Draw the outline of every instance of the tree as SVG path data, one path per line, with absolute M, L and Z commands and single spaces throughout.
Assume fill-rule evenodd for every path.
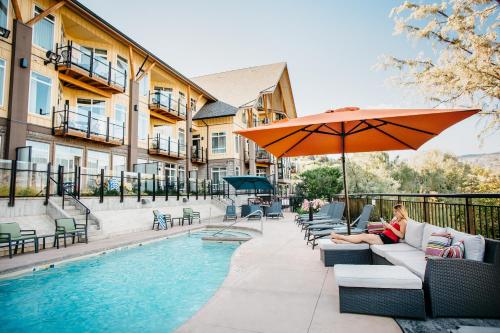
M 297 186 L 297 194 L 306 198 L 313 199 L 328 199 L 333 197 L 334 195 L 339 194 L 342 189 L 342 180 L 341 173 L 338 168 L 332 167 L 324 166 L 302 172 L 299 176 L 299 182 Z
M 404 86 L 418 88 L 437 105 L 473 105 L 480 106 L 488 117 L 486 129 L 492 131 L 500 130 L 500 115 L 498 108 L 500 101 L 500 88 L 499 45 L 497 33 L 499 26 L 499 12 L 500 2 L 496 0 L 446 0 L 440 3 L 418 4 L 407 1 L 392 10 L 391 15 L 395 21 L 395 34 L 405 34 L 408 38 L 416 41 L 425 40 L 430 41 L 436 54 L 432 56 L 420 54 L 412 59 L 404 59 L 393 56 L 385 56 L 380 64 L 384 68 L 396 68 L 401 74 L 397 81 Z

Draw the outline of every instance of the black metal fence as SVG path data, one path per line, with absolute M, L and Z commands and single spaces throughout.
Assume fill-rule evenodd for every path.
M 363 204 L 374 204 L 375 208 L 370 219 L 377 220 L 382 217 L 387 220 L 392 218 L 394 205 L 399 203 L 404 204 L 408 211 L 409 217 L 415 220 L 424 222 L 443 227 L 450 227 L 456 230 L 473 234 L 479 234 L 491 239 L 500 239 L 500 193 L 490 194 L 397 194 L 375 193 L 349 194 L 349 201 L 351 212 L 353 218 L 360 214 Z M 345 196 L 340 195 L 335 199 L 343 201 Z

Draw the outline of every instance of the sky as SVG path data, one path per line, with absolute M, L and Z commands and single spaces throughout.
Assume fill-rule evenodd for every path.
M 399 107 L 408 108 L 429 107 L 434 106 L 414 92 L 402 90 L 389 82 L 394 73 L 374 69 L 381 55 L 388 54 L 400 57 L 412 57 L 422 51 L 431 52 L 427 45 L 413 43 L 403 36 L 393 36 L 393 22 L 389 15 L 390 9 L 403 2 L 395 0 L 336 0 L 294 1 L 276 0 L 272 1 L 258 0 L 193 0 L 187 1 L 133 0 L 80 0 L 86 6 L 186 76 L 191 77 L 234 69 L 285 61 L 287 62 L 297 110 L 299 116 L 323 112 L 328 109 L 350 106 L 367 107 Z M 458 155 L 500 152 L 500 132 L 478 139 L 484 125 L 479 116 L 474 116 L 454 126 L 422 146 L 420 150 L 438 149 Z M 408 156 L 407 152 L 395 152 L 404 156 Z

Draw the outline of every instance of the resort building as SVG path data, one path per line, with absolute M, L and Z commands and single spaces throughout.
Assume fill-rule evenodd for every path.
M 1 158 L 35 162 L 44 166 L 49 162 L 70 172 L 79 167 L 88 172 L 98 173 L 103 168 L 107 173 L 118 174 L 123 170 L 164 175 L 170 179 L 211 179 L 216 183 L 225 175 L 242 174 L 277 175 L 282 182 L 287 179 L 288 161 L 274 159 L 233 134 L 233 130 L 248 126 L 256 126 L 286 117 L 295 117 L 296 113 L 286 64 L 282 63 L 211 75 L 190 79 L 180 73 L 77 1 L 25 0 L 2 0 L 0 14 L 0 139 Z
M 214 94 L 219 101 L 206 103 L 193 117 L 194 128 L 205 128 L 206 136 L 210 138 L 209 149 L 209 169 L 207 177 L 217 180 L 226 175 L 240 175 L 249 174 L 269 177 L 270 181 L 278 183 L 287 188 L 290 180 L 290 158 L 277 159 L 264 150 L 233 132 L 243 128 L 259 126 L 283 119 L 297 117 L 290 80 L 286 62 L 272 64 L 234 70 L 191 78 L 195 83 Z

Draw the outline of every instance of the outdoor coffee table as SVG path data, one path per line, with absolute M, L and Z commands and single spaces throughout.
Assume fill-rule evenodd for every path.
M 326 268 L 339 264 L 347 264 L 368 265 L 372 263 L 371 256 L 371 251 L 369 245 L 365 243 L 357 244 L 335 244 L 329 239 L 319 239 L 318 244 L 320 251 L 320 257 Z
M 55 235 L 53 234 L 49 234 L 45 235 L 36 236 L 38 237 L 38 241 L 42 240 L 42 249 L 46 249 L 46 239 L 49 238 L 54 238 L 55 240 Z
M 422 283 L 421 279 L 412 273 L 406 268 L 401 266 L 383 265 L 341 265 L 334 266 L 334 274 L 339 290 L 340 312 L 378 315 L 396 317 L 425 319 L 425 313 L 424 294 L 422 288 Z
M 175 223 L 175 221 L 178 221 L 178 225 L 181 226 L 181 223 L 183 226 L 183 219 L 184 221 L 183 217 L 173 217 L 172 219 L 172 223 Z

